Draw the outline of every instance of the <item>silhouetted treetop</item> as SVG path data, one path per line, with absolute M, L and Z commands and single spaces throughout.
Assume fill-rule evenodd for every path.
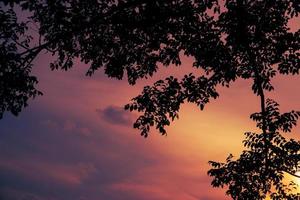
M 232 1 L 228 0 L 225 4 L 226 11 L 220 13 L 219 17 L 214 20 L 214 30 L 219 39 L 217 46 L 209 46 L 208 51 L 203 52 L 203 47 L 199 42 L 191 41 L 195 50 L 191 55 L 195 57 L 195 61 L 194 66 L 203 68 L 207 74 L 198 79 L 214 79 L 214 83 L 208 86 L 215 88 L 217 84 L 227 85 L 238 78 L 253 79 L 252 89 L 255 94 L 260 95 L 264 89 L 270 91 L 274 89 L 271 80 L 277 73 L 286 74 L 298 74 L 300 67 L 300 31 L 293 33 L 289 31 L 288 22 L 290 18 L 299 13 L 299 2 L 293 1 Z M 142 134 L 146 136 L 148 134 L 144 134 L 154 122 L 163 135 L 165 132 L 164 126 L 169 124 L 168 115 L 178 112 L 180 106 L 175 106 L 169 110 L 157 112 L 157 110 L 150 109 L 144 106 L 149 105 L 149 101 L 141 101 L 145 97 L 141 96 L 134 99 L 135 102 L 126 107 L 140 111 L 144 111 L 145 114 L 138 119 L 135 126 L 142 130 Z M 151 90 L 157 90 L 156 94 L 148 93 L 148 87 L 144 90 L 142 95 L 147 96 L 154 102 L 158 100 L 161 96 L 167 99 L 172 96 L 166 91 L 160 90 L 154 85 Z M 189 100 L 189 95 L 194 98 L 193 94 L 196 93 L 201 94 L 202 89 L 207 87 L 205 84 L 199 87 L 193 87 L 195 93 L 186 93 L 182 87 L 182 93 L 187 94 L 181 98 Z M 198 95 L 196 102 L 202 109 L 205 103 L 209 102 L 209 92 L 205 95 Z M 170 102 L 160 102 L 159 107 L 165 108 L 169 107 Z M 180 101 L 173 100 L 173 104 L 179 104 Z M 204 34 L 199 35 L 206 39 Z
M 300 153 L 300 145 L 299 141 L 284 138 L 279 132 L 281 130 L 290 132 L 292 127 L 296 124 L 296 120 L 300 117 L 300 112 L 291 111 L 291 112 L 280 114 L 278 104 L 272 100 L 267 100 L 266 105 L 266 111 L 267 121 L 262 116 L 262 112 L 253 114 L 251 118 L 256 121 L 259 128 L 262 128 L 262 124 L 266 121 L 267 131 L 263 133 L 259 133 L 245 132 L 246 139 L 243 142 L 246 148 L 237 160 L 233 160 L 233 155 L 229 155 L 225 163 L 221 163 L 212 161 L 209 162 L 212 167 L 207 173 L 213 177 L 212 185 L 215 187 L 221 187 L 228 185 L 226 193 L 234 199 L 250 199 L 265 200 L 267 193 L 273 200 L 294 200 L 300 198 L 300 194 L 297 190 L 297 185 L 292 181 L 285 183 L 283 182 L 285 173 L 300 178 L 296 173 L 299 169 Z
M 227 0 L 221 10 L 217 0 L 205 1 L 184 0 L 170 1 L 156 0 L 151 1 L 141 0 L 102 0 L 61 0 L 53 1 L 5 0 L 1 13 L 5 18 L 2 25 L 7 28 L 5 21 L 12 24 L 8 31 L 1 28 L 1 33 L 7 36 L 1 38 L 3 49 L 8 42 L 15 50 L 4 50 L 4 53 L 16 54 L 10 59 L 3 54 L 1 70 L 9 71 L 10 62 L 14 63 L 12 67 L 16 68 L 21 74 L 22 68 L 26 67 L 29 74 L 23 75 L 29 84 L 24 90 L 11 83 L 6 83 L 10 91 L 14 90 L 17 94 L 22 93 L 23 103 L 12 95 L 5 95 L 12 98 L 1 101 L 3 106 L 1 116 L 6 109 L 16 114 L 26 105 L 26 99 L 33 97 L 38 93 L 35 89 L 36 80 L 30 74 L 32 61 L 41 51 L 45 50 L 57 56 L 57 60 L 50 64 L 51 69 L 62 69 L 66 70 L 72 67 L 75 58 L 79 58 L 83 62 L 90 65 L 86 75 L 91 75 L 102 66 L 108 76 L 120 79 L 126 74 L 130 84 L 134 84 L 137 79 L 152 76 L 157 70 L 159 62 L 166 66 L 171 64 L 180 65 L 181 61 L 179 56 L 180 52 L 195 58 L 194 67 L 203 68 L 207 75 L 217 77 L 219 83 L 226 85 L 237 77 L 252 78 L 258 74 L 265 89 L 272 90 L 270 78 L 275 75 L 277 70 L 281 73 L 298 73 L 299 67 L 299 31 L 292 33 L 288 32 L 287 20 L 299 13 L 299 2 L 295 0 L 265 1 Z M 20 6 L 24 12 L 29 12 L 27 19 L 21 19 L 24 23 L 11 23 L 16 18 L 14 9 Z M 34 39 L 26 37 L 26 29 L 30 26 L 29 20 L 38 26 L 38 36 Z M 25 29 L 21 32 L 16 29 L 21 26 Z M 14 35 L 6 35 L 9 31 L 13 31 Z M 274 64 L 278 64 L 278 70 L 274 69 Z M 26 45 L 21 42 L 26 38 Z M 5 92 L 1 90 L 1 97 Z M 203 101 L 198 98 L 197 102 Z
M 130 84 L 134 84 L 137 79 L 149 76 L 156 72 L 158 63 L 162 63 L 166 66 L 172 64 L 180 65 L 179 51 L 184 51 L 186 55 L 192 55 L 198 53 L 209 55 L 213 48 L 217 49 L 219 41 L 219 32 L 213 27 L 214 20 L 206 13 L 207 9 L 217 7 L 217 1 L 145 1 L 141 0 L 115 1 L 108 0 L 98 1 L 93 0 L 67 1 L 4 1 L 5 6 L 1 14 L 9 16 L 5 20 L 10 21 L 14 20 L 15 14 L 13 8 L 20 7 L 25 11 L 29 11 L 31 15 L 22 21 L 33 21 L 39 27 L 38 32 L 39 36 L 25 46 L 20 41 L 25 37 L 25 33 L 13 31 L 20 25 L 16 22 L 10 30 L 16 34 L 17 38 L 8 35 L 0 40 L 14 46 L 13 52 L 19 60 L 11 59 L 15 62 L 14 67 L 18 69 L 26 65 L 30 72 L 32 61 L 40 51 L 45 50 L 57 56 L 57 60 L 49 65 L 53 69 L 62 69 L 66 70 L 73 66 L 74 59 L 79 58 L 90 65 L 86 75 L 92 75 L 98 68 L 103 67 L 107 76 L 121 79 L 126 72 Z M 7 60 L 1 65 L 1 69 L 8 68 Z M 25 30 L 31 23 L 22 23 Z M 16 99 L 12 97 L 10 102 L 4 102 L 11 105 Z M 6 110 L 12 110 L 5 106 L 1 114 Z M 33 96 L 29 94 L 23 96 L 29 98 Z M 6 34 L 6 30 L 2 29 L 1 33 Z M 207 57 L 206 62 L 213 62 Z M 199 65 L 205 62 L 199 60 Z M 25 102 L 19 106 L 25 106 Z M 1 96 L 5 95 L 1 91 Z M 39 43 L 34 45 L 31 43 Z

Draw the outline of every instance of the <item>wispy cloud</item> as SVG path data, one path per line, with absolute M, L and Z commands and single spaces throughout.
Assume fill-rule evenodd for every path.
M 113 106 L 109 106 L 103 109 L 97 109 L 96 111 L 101 118 L 107 122 L 113 124 L 121 125 L 125 125 L 127 126 L 132 124 L 133 122 L 133 115 L 129 112 L 125 111 L 122 107 Z

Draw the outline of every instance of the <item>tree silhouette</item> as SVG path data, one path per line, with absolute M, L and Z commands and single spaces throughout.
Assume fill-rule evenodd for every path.
M 86 74 L 90 76 L 100 67 L 104 68 L 106 75 L 113 78 L 122 79 L 126 74 L 129 84 L 135 84 L 136 79 L 151 77 L 157 70 L 159 62 L 166 66 L 172 64 L 181 65 L 180 53 L 194 57 L 193 66 L 203 72 L 203 75 L 186 74 L 182 80 L 172 77 L 157 81 L 153 86 L 146 86 L 140 95 L 124 108 L 131 111 L 136 110 L 143 113 L 134 124 L 146 138 L 152 125 L 162 134 L 166 134 L 165 126 L 178 117 L 180 105 L 185 102 L 195 103 L 202 109 L 210 100 L 218 97 L 217 86 L 228 86 L 239 78 L 253 80 L 252 92 L 260 98 L 260 111 L 250 116 L 256 122 L 262 133 L 246 133 L 244 144 L 246 149 L 236 161 L 230 155 L 225 163 L 210 162 L 212 169 L 207 173 L 213 177 L 212 185 L 216 187 L 228 186 L 227 194 L 234 199 L 264 199 L 268 194 L 273 199 L 291 199 L 300 198 L 298 194 L 293 194 L 283 182 L 284 172 L 295 176 L 299 166 L 300 146 L 298 141 L 285 139 L 280 132 L 290 132 L 300 114 L 296 111 L 280 114 L 276 101 L 266 100 L 265 92 L 274 90 L 271 80 L 278 74 L 298 74 L 300 67 L 300 30 L 289 32 L 288 21 L 300 13 L 300 0 L 226 0 L 222 1 L 192 0 L 68 0 L 38 1 L 20 0 L 4 0 L 0 15 L 1 20 L 0 29 L 0 64 L 0 118 L 6 110 L 16 115 L 27 105 L 27 100 L 41 94 L 35 87 L 37 79 L 31 75 L 32 62 L 41 51 L 47 51 L 56 56 L 57 60 L 50 64 L 51 69 L 60 69 L 67 70 L 73 66 L 73 60 L 79 58 L 90 66 Z M 38 27 L 38 38 L 28 37 L 28 27 L 33 21 Z M 15 13 L 16 7 L 30 14 L 24 22 L 19 22 Z M 220 1 L 225 5 L 219 5 Z
M 264 132 L 258 134 L 250 132 L 245 133 L 247 139 L 242 142 L 246 148 L 237 160 L 232 160 L 233 156 L 230 154 L 225 163 L 221 163 L 210 161 L 212 168 L 207 174 L 214 177 L 212 185 L 217 187 L 229 185 L 227 192 L 233 199 L 265 199 L 268 193 L 272 199 L 300 199 L 300 193 L 294 194 L 296 188 L 296 184 L 292 182 L 287 185 L 283 183 L 284 173 L 290 174 L 299 178 L 299 176 L 295 175 L 299 167 L 300 153 L 300 143 L 292 139 L 290 140 L 285 139 L 278 131 L 290 132 L 292 127 L 296 124 L 296 120 L 300 117 L 300 112 L 290 111 L 292 112 L 280 114 L 278 107 L 279 106 L 275 101 L 268 99 L 266 102 L 266 110 L 263 117 L 262 112 L 252 114 L 251 118 L 257 122 L 257 126 Z

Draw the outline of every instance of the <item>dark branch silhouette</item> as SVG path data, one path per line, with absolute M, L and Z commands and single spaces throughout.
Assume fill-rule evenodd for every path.
M 162 134 L 166 134 L 165 127 L 178 117 L 180 105 L 185 102 L 196 103 L 202 111 L 209 101 L 218 97 L 217 86 L 228 86 L 238 79 L 253 79 L 252 92 L 260 98 L 260 111 L 250 116 L 256 122 L 262 133 L 247 132 L 244 144 L 246 149 L 235 161 L 231 155 L 224 163 L 210 161 L 212 168 L 208 173 L 213 178 L 212 185 L 216 187 L 227 186 L 227 194 L 234 199 L 265 199 L 267 194 L 273 199 L 293 199 L 300 198 L 299 194 L 293 194 L 294 183 L 283 184 L 284 174 L 287 173 L 299 178 L 296 173 L 299 168 L 300 145 L 298 141 L 285 139 L 280 132 L 291 132 L 292 127 L 295 126 L 300 113 L 296 111 L 281 114 L 275 101 L 267 99 L 265 92 L 274 90 L 271 80 L 278 74 L 299 75 L 300 63 L 300 30 L 289 32 L 288 21 L 300 13 L 300 0 L 294 0 L 225 0 L 223 9 L 216 0 L 207 1 L 195 0 L 114 0 L 68 0 L 38 1 L 20 0 L 4 0 L 0 13 L 0 119 L 7 110 L 16 115 L 26 106 L 29 99 L 42 94 L 35 88 L 38 79 L 31 75 L 32 61 L 43 51 L 49 52 L 58 59 L 50 64 L 51 70 L 60 69 L 67 70 L 74 65 L 73 60 L 79 57 L 82 62 L 89 64 L 86 74 L 90 76 L 99 68 L 103 68 L 108 77 L 122 79 L 126 74 L 129 84 L 135 84 L 138 79 L 146 78 L 155 74 L 160 63 L 165 66 L 172 64 L 181 65 L 180 53 L 194 57 L 193 67 L 204 72 L 201 76 L 186 74 L 182 80 L 171 77 L 158 81 L 152 86 L 146 86 L 140 95 L 132 99 L 132 103 L 124 106 L 131 111 L 136 110 L 142 113 L 133 126 L 140 130 L 142 135 L 147 137 L 151 127 L 155 127 Z M 31 23 L 38 25 L 38 39 L 28 35 L 28 28 Z M 18 20 L 15 11 L 16 6 L 31 15 L 26 19 Z

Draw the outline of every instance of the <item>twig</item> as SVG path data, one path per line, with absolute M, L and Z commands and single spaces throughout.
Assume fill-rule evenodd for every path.
M 293 173 L 283 170 L 283 172 L 287 173 L 297 178 L 300 178 L 300 175 L 297 175 Z

